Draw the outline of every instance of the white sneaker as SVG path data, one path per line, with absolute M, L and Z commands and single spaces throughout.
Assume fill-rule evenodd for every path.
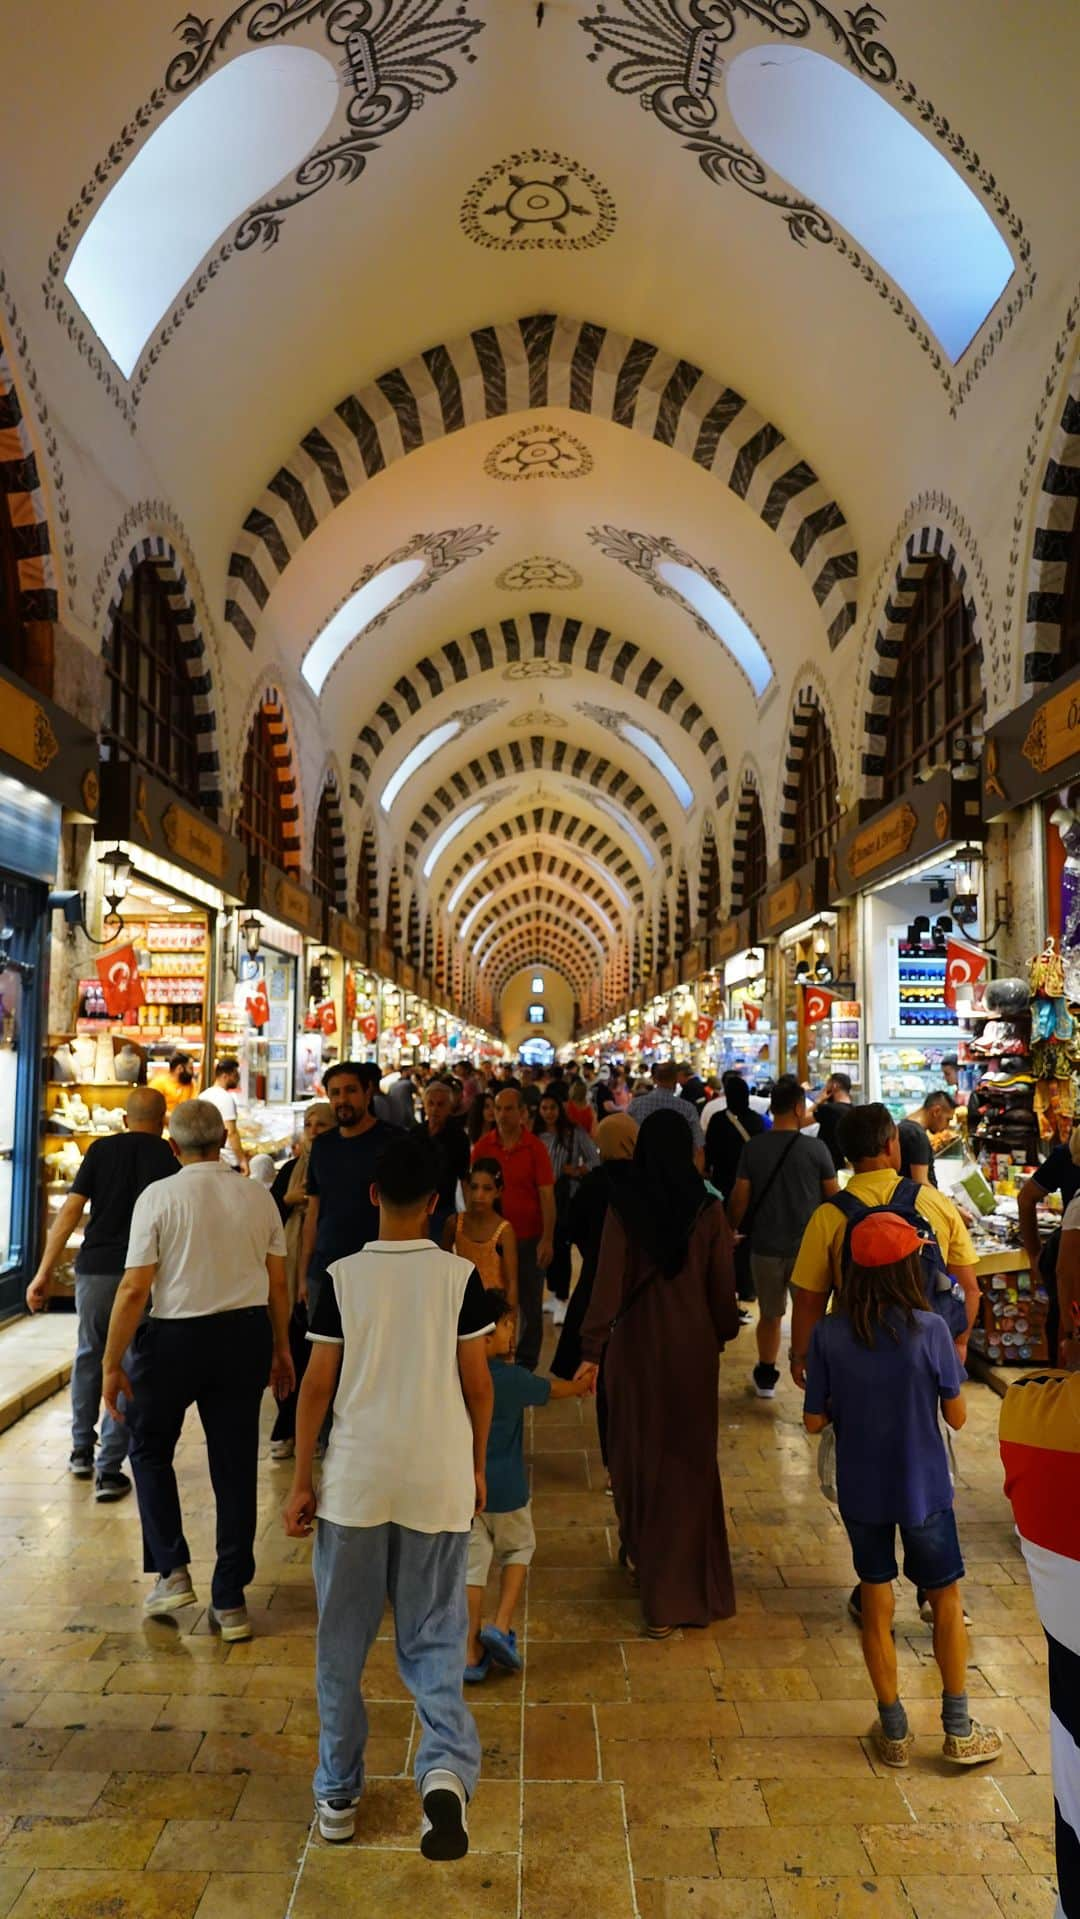
M 463 1784 L 450 1770 L 436 1769 L 426 1774 L 421 1783 L 423 1812 L 420 1848 L 424 1858 L 441 1861 L 460 1859 L 467 1854 L 469 1845 L 466 1812 L 467 1798 Z
M 567 1314 L 568 1302 L 559 1300 L 554 1303 L 552 1314 L 552 1322 L 554 1327 L 560 1327 L 564 1324 Z
M 293 1458 L 295 1453 L 295 1440 L 290 1438 L 275 1440 L 270 1441 L 270 1461 L 285 1461 Z
M 160 1576 L 144 1601 L 143 1612 L 149 1616 L 169 1615 L 197 1601 L 187 1567 L 180 1567 L 169 1574 Z
M 219 1632 L 224 1642 L 235 1642 L 250 1640 L 253 1635 L 253 1629 L 245 1606 L 218 1610 L 211 1605 L 208 1611 L 208 1623 L 211 1631 Z
M 340 1796 L 325 1799 L 317 1798 L 315 1802 L 320 1836 L 329 1843 L 336 1844 L 348 1842 L 354 1837 L 359 1799 Z
M 554 1296 L 548 1295 L 543 1302 L 543 1312 L 550 1314 L 554 1314 L 558 1303 Z

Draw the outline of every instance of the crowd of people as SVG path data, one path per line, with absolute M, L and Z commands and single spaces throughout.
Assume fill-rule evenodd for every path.
M 156 1085 L 132 1089 L 124 1132 L 93 1143 L 47 1242 L 27 1303 L 42 1306 L 66 1242 L 91 1203 L 77 1262 L 71 1469 L 106 1502 L 137 1491 L 150 1617 L 172 1616 L 195 1602 L 173 1460 L 186 1412 L 195 1404 L 204 1428 L 218 1523 L 208 1622 L 227 1642 L 251 1637 L 244 1591 L 254 1576 L 261 1405 L 267 1386 L 278 1401 L 270 1458 L 293 1465 L 283 1524 L 294 1538 L 314 1537 L 320 1739 L 314 1790 L 320 1831 L 331 1842 L 352 1837 L 364 1781 L 363 1668 L 389 1597 L 401 1670 L 421 1720 L 416 1763 L 425 1856 L 450 1860 L 467 1851 L 467 1807 L 480 1773 L 480 1743 L 464 1691 L 522 1663 L 514 1622 L 535 1542 L 524 1456 L 524 1412 L 565 1396 L 593 1399 L 625 1572 L 639 1592 L 645 1633 L 655 1639 L 731 1616 L 736 1604 L 720 1474 L 718 1357 L 757 1309 L 750 1391 L 767 1401 L 781 1388 L 782 1325 L 790 1317 L 789 1371 L 809 1434 L 821 1433 L 821 1477 L 850 1539 L 856 1582 L 849 1601 L 878 1707 L 870 1737 L 884 1765 L 906 1767 L 912 1745 L 892 1637 L 897 1532 L 940 1667 L 944 1759 L 966 1766 L 996 1757 L 1002 1735 L 971 1717 L 966 1690 L 967 1633 L 947 1431 L 963 1425 L 966 1345 L 979 1305 L 974 1253 L 961 1210 L 935 1184 L 933 1136 L 947 1132 L 953 1100 L 945 1088 L 899 1127 L 883 1105 L 854 1103 L 850 1080 L 836 1074 L 815 1101 L 791 1075 L 754 1094 L 737 1074 L 709 1083 L 678 1062 L 658 1062 L 645 1082 L 622 1069 L 413 1069 L 385 1085 L 375 1064 L 343 1062 L 330 1068 L 291 1159 L 263 1185 L 240 1140 L 233 1060 L 198 1099 Z M 1080 1282 L 1080 1150 L 1051 1155 L 1019 1202 L 1028 1256 L 1048 1276 L 1034 1205 L 1052 1189 L 1069 1199 L 1050 1271 L 1062 1295 L 1062 1364 L 1073 1363 Z M 547 1374 L 539 1372 L 546 1311 L 558 1335 Z M 500 1576 L 493 1616 L 484 1613 L 492 1563 Z

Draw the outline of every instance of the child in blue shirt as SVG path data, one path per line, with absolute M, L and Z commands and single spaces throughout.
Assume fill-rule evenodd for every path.
M 946 1322 L 927 1308 L 918 1234 L 908 1220 L 877 1208 L 851 1230 L 849 1261 L 834 1311 L 815 1326 L 808 1357 L 804 1423 L 811 1434 L 835 1426 L 838 1503 L 860 1582 L 863 1650 L 878 1702 L 879 1718 L 869 1734 L 879 1757 L 888 1766 L 907 1767 L 913 1740 L 900 1696 L 893 1630 L 896 1528 L 900 1527 L 906 1577 L 927 1593 L 933 1614 L 935 1655 L 942 1677 L 943 1756 L 964 1766 L 994 1759 L 1002 1749 L 1001 1733 L 971 1720 L 966 1689 L 968 1643 L 959 1583 L 964 1576 L 946 1451 L 939 1424 L 939 1411 L 954 1431 L 964 1425 L 963 1372 Z
M 474 1516 L 469 1546 L 467 1576 L 469 1631 L 465 1681 L 476 1684 L 486 1679 L 493 1663 L 508 1670 L 520 1670 L 522 1663 L 512 1623 L 535 1547 L 524 1452 L 524 1413 L 527 1406 L 545 1406 L 550 1399 L 582 1395 L 589 1390 L 589 1381 L 540 1377 L 513 1363 L 516 1314 L 503 1291 L 492 1288 L 485 1292 L 486 1310 L 495 1327 L 485 1338 L 494 1392 L 494 1407 L 486 1457 L 487 1496 L 484 1511 Z M 501 1574 L 498 1606 L 493 1624 L 482 1625 L 485 1591 L 493 1556 L 498 1562 Z

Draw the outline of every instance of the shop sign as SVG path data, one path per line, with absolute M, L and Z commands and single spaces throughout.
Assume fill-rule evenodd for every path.
M 240 841 L 222 831 L 198 811 L 184 804 L 168 786 L 129 763 L 109 762 L 101 767 L 100 808 L 97 839 L 123 839 L 210 882 L 231 900 L 242 903 L 248 899 L 248 853 Z
M 387 944 L 380 944 L 376 949 L 373 962 L 379 975 L 386 979 L 393 979 L 395 974 L 396 958 L 392 949 Z
M 750 909 L 746 910 L 725 922 L 709 935 L 709 962 L 713 965 L 728 959 L 751 945 L 753 940 L 752 917 Z
M 1074 668 L 1049 690 L 1044 690 L 998 721 L 985 735 L 982 764 L 982 799 L 987 818 L 991 819 L 1076 779 L 1080 770 L 1080 668 Z
M 226 876 L 226 837 L 204 820 L 175 803 L 169 803 L 161 817 L 161 827 L 172 859 L 200 869 L 222 885 Z
M 861 879 L 885 864 L 906 854 L 918 824 L 918 817 L 913 807 L 905 801 L 871 823 L 856 834 L 847 850 L 846 869 L 853 879 Z
M 346 958 L 356 962 L 363 961 L 366 956 L 366 941 L 364 933 L 342 913 L 331 910 L 328 923 L 328 944 Z
M 681 954 L 678 965 L 678 983 L 685 985 L 695 984 L 705 969 L 703 947 L 696 942 Z
M 314 939 L 321 933 L 322 903 L 314 896 L 283 874 L 275 874 L 270 891 L 271 904 L 270 909 L 276 917 L 296 927 Z
M 99 796 L 97 737 L 71 715 L 25 685 L 18 677 L 0 668 L 0 771 L 6 771 L 83 818 L 96 818 Z
M 403 961 L 399 963 L 398 979 L 403 989 L 410 992 L 415 992 L 417 983 L 417 974 L 415 966 L 410 963 Z

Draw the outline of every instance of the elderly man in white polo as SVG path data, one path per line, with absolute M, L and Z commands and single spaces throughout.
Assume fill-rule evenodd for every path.
M 145 1571 L 158 1576 L 143 1606 L 148 1615 L 168 1615 L 195 1602 L 173 1461 L 187 1409 L 196 1404 L 204 1430 L 217 1514 L 217 1559 L 211 1587 L 210 1625 L 229 1641 L 251 1637 L 244 1590 L 254 1576 L 260 1406 L 268 1381 L 277 1398 L 285 1398 L 296 1386 L 289 1345 L 284 1233 L 276 1204 L 261 1183 L 238 1180 L 221 1159 L 226 1127 L 215 1104 L 198 1098 L 176 1107 L 169 1129 L 182 1171 L 141 1194 L 133 1210 L 125 1271 L 114 1302 L 104 1360 L 103 1395 L 112 1416 L 126 1419 L 131 1431 L 130 1458 L 142 1522 Z M 121 1366 L 129 1345 L 134 1345 L 130 1380 Z

